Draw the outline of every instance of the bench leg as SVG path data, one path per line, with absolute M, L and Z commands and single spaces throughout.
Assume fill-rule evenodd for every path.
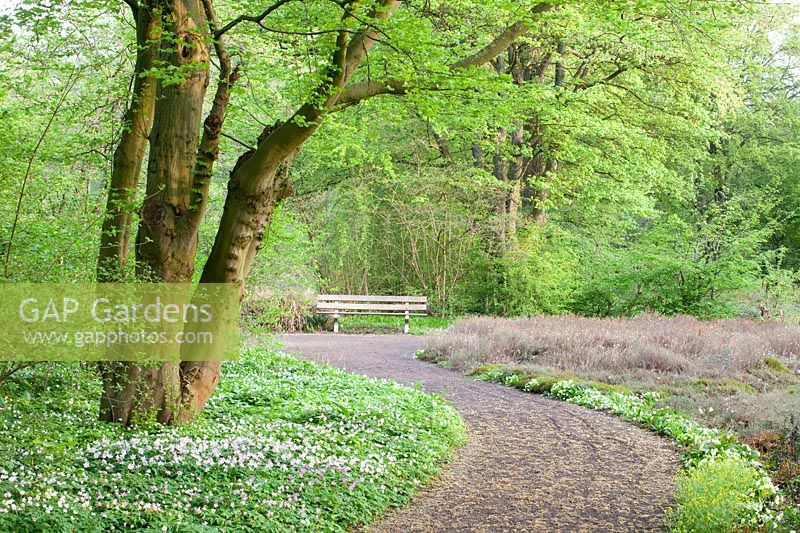
M 409 334 L 409 324 L 410 320 L 409 311 L 405 311 L 404 319 L 404 334 Z
M 334 327 L 333 331 L 334 333 L 338 333 L 339 331 L 339 317 L 338 313 L 334 313 Z

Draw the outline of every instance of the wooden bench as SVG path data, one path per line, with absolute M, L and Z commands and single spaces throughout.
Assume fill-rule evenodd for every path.
M 317 297 L 315 308 L 317 313 L 322 314 L 333 315 L 334 321 L 334 332 L 339 333 L 339 315 L 376 315 L 405 316 L 404 333 L 409 334 L 409 324 L 411 316 L 427 316 L 427 298 L 423 296 L 392 296 L 338 295 L 322 294 Z

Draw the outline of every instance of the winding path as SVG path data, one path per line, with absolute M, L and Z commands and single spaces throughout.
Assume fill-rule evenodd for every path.
M 356 373 L 408 383 L 420 383 L 426 391 L 442 394 L 458 409 L 468 426 L 468 441 L 441 474 L 418 493 L 409 506 L 390 513 L 371 529 L 377 532 L 425 532 L 458 531 L 483 532 L 516 531 L 663 531 L 665 510 L 669 505 L 673 488 L 672 479 L 679 467 L 677 451 L 669 442 L 610 415 L 505 387 L 471 380 L 458 373 L 416 360 L 412 356 L 424 340 L 417 336 L 320 334 L 282 336 L 286 351 Z

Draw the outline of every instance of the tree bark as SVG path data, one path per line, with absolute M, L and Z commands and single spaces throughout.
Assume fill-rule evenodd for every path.
M 140 212 L 141 220 L 137 236 L 136 258 L 140 274 L 165 282 L 189 282 L 193 277 L 197 235 L 191 226 L 190 208 L 193 198 L 192 189 L 202 118 L 202 110 L 209 79 L 209 56 L 207 22 L 203 5 L 199 0 L 171 0 L 164 30 L 171 36 L 162 41 L 161 59 L 175 69 L 181 77 L 179 81 L 159 81 L 156 98 L 155 117 L 150 137 L 150 155 L 148 163 L 146 196 Z
M 202 112 L 208 81 L 209 50 L 208 45 L 208 28 L 205 7 L 199 0 L 170 0 L 165 6 L 163 31 L 167 37 L 161 40 L 160 59 L 174 69 L 178 80 L 161 80 L 157 83 L 153 125 L 150 134 L 150 154 L 147 171 L 146 196 L 140 212 L 141 219 L 136 243 L 137 271 L 141 278 L 170 282 L 191 282 L 197 243 L 196 218 L 199 207 L 192 204 Z M 185 409 L 180 400 L 182 376 L 179 363 L 159 363 L 148 366 L 131 363 L 105 364 L 102 370 L 104 390 L 101 406 L 101 419 L 128 425 L 153 416 L 160 422 L 166 424 L 174 423 Z
M 131 207 L 137 187 L 154 115 L 156 83 L 152 77 L 142 77 L 143 73 L 151 69 L 158 54 L 158 42 L 155 36 L 160 24 L 159 14 L 154 15 L 147 6 L 143 5 L 135 9 L 137 56 L 134 71 L 132 98 L 124 115 L 121 136 L 113 156 L 112 174 L 109 183 L 105 217 L 103 221 L 97 266 L 97 281 L 106 282 L 120 279 L 128 258 L 131 220 Z
M 177 363 L 159 363 L 147 366 L 126 362 L 106 362 L 101 365 L 101 377 L 103 381 L 103 392 L 101 398 L 100 421 L 121 423 L 126 426 L 154 419 L 163 424 L 172 423 L 179 404 L 179 368 Z

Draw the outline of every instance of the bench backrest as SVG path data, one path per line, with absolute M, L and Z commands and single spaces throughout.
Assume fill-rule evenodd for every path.
M 365 295 L 340 295 L 322 294 L 317 297 L 316 311 L 325 314 L 372 314 L 405 315 L 407 311 L 410 316 L 424 316 L 427 311 L 427 298 L 423 296 L 387 296 Z

